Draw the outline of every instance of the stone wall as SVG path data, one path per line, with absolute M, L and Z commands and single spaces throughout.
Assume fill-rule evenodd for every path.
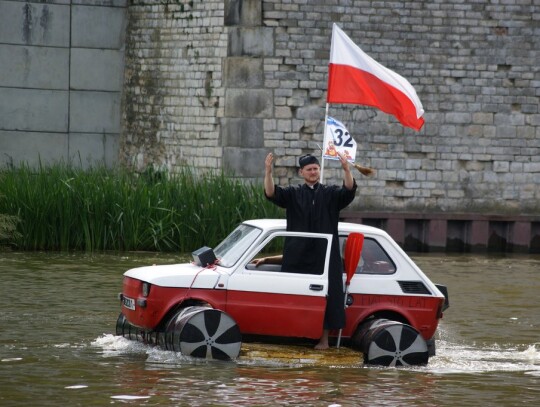
M 0 166 L 17 164 L 25 162 L 33 166 L 40 162 L 46 164 L 62 160 L 86 167 L 98 163 L 112 165 L 117 162 L 120 127 L 120 97 L 123 84 L 123 49 L 124 45 L 126 0 L 76 0 L 14 1 L 0 0 Z
M 97 161 L 115 164 L 120 143 L 120 162 L 142 170 L 149 166 L 177 171 L 185 165 L 202 171 L 225 168 L 248 180 L 262 180 L 264 155 L 271 150 L 276 156 L 275 180 L 282 184 L 297 182 L 295 163 L 298 155 L 309 152 L 316 154 L 322 141 L 328 63 L 332 22 L 336 22 L 367 54 L 411 81 L 424 105 L 426 123 L 420 133 L 403 127 L 392 117 L 369 107 L 349 105 L 330 105 L 330 114 L 345 123 L 359 144 L 358 161 L 377 170 L 375 178 L 358 177 L 359 191 L 353 210 L 440 213 L 540 214 L 540 6 L 536 0 L 400 1 L 338 0 L 213 0 L 71 0 L 26 1 L 0 0 L 0 164 L 49 162 L 64 159 L 80 159 L 84 165 Z M 334 163 L 326 163 L 325 182 L 339 182 L 340 174 Z
M 126 62 L 122 125 L 121 161 L 142 171 L 149 166 L 176 171 L 184 164 L 193 168 L 218 169 L 222 164 L 222 151 L 220 140 L 221 120 L 224 114 L 224 89 L 222 83 L 223 63 L 227 50 L 227 37 L 224 22 L 223 1 L 193 1 L 189 2 L 163 1 L 140 1 L 135 0 L 129 8 L 126 47 Z
M 247 180 L 262 179 L 264 155 L 271 150 L 277 156 L 275 174 L 277 183 L 296 182 L 296 157 L 304 153 L 319 154 L 317 145 L 322 143 L 328 63 L 332 22 L 336 22 L 368 55 L 410 80 L 424 105 L 426 124 L 419 133 L 401 126 L 393 117 L 366 106 L 330 105 L 330 114 L 345 123 L 358 143 L 357 162 L 377 169 L 377 176 L 367 179 L 358 173 L 359 193 L 354 205 L 361 210 L 392 211 L 508 213 L 540 214 L 540 6 L 535 0 L 473 1 L 264 0 L 186 1 L 134 0 L 130 6 L 126 51 L 127 62 L 123 115 L 122 160 L 141 169 L 151 165 L 177 171 L 182 164 L 203 170 L 228 167 Z M 339 182 L 339 172 L 333 162 L 326 164 L 325 182 Z

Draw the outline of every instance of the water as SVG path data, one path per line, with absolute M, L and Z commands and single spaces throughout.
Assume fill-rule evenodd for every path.
M 283 348 L 283 353 L 291 357 L 279 358 L 277 349 L 270 348 L 267 356 L 255 357 L 255 353 L 244 352 L 237 362 L 223 362 L 196 360 L 114 336 L 114 325 L 120 309 L 116 296 L 121 289 L 122 274 L 126 269 L 140 265 L 173 263 L 186 260 L 180 256 L 149 254 L 101 254 L 0 253 L 0 265 L 2 309 L 0 316 L 0 406 L 112 405 L 229 406 L 297 405 L 302 406 L 429 406 L 494 405 L 501 406 L 538 405 L 540 393 L 540 256 L 414 255 L 415 262 L 435 281 L 449 286 L 451 308 L 446 311 L 438 333 L 437 354 L 426 367 L 404 368 L 365 368 L 352 350 L 332 349 L 320 360 L 309 348 L 298 358 L 299 349 Z

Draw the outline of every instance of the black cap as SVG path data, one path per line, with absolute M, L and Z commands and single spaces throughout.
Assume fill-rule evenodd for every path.
M 301 156 L 299 159 L 299 164 L 300 168 L 302 168 L 307 165 L 314 164 L 316 164 L 320 166 L 319 160 L 314 156 L 310 155 L 312 154 L 306 154 L 308 155 Z

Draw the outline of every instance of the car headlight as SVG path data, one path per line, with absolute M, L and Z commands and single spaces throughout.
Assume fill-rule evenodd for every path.
M 148 297 L 150 290 L 151 284 L 147 282 L 143 282 L 142 287 L 142 293 L 143 297 Z

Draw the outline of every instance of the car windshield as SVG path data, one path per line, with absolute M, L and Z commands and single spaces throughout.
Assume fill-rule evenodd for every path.
M 216 247 L 214 251 L 216 256 L 219 260 L 219 265 L 225 267 L 232 267 L 247 250 L 261 233 L 261 229 L 246 225 L 240 225 Z

